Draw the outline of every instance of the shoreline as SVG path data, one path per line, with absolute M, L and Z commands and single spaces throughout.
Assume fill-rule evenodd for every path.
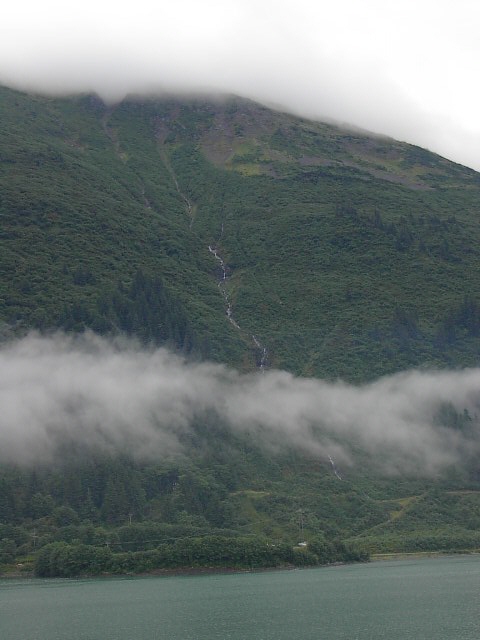
M 380 562 L 422 559 L 435 559 L 448 557 L 471 556 L 480 556 L 480 550 L 463 550 L 459 552 L 447 551 L 396 552 L 371 554 L 370 559 L 364 562 L 338 562 L 320 565 L 302 566 L 289 565 L 266 567 L 207 567 L 159 568 L 147 572 L 131 573 L 108 573 L 92 575 L 87 574 L 68 578 L 55 577 L 49 578 L 36 577 L 34 571 L 22 571 L 16 570 L 5 572 L 0 572 L 0 580 L 15 579 L 28 579 L 53 580 L 57 579 L 74 580 L 78 579 L 127 578 L 156 577 L 184 577 L 208 575 L 224 575 L 246 573 L 256 573 L 325 568 L 361 564 L 376 563 Z
M 58 579 L 73 580 L 79 579 L 126 578 L 155 577 L 182 577 L 208 575 L 223 575 L 247 573 L 259 573 L 281 571 L 290 571 L 302 569 L 309 569 L 324 568 L 338 566 L 344 566 L 350 564 L 367 564 L 369 561 L 356 563 L 338 562 L 329 564 L 306 566 L 287 565 L 267 567 L 196 567 L 170 568 L 160 568 L 145 572 L 131 573 L 107 573 L 90 575 L 86 574 L 69 578 L 55 577 L 43 578 L 35 575 L 34 571 L 14 571 L 6 573 L 0 573 L 0 580 L 7 579 L 30 579 L 37 578 L 40 580 L 54 580 Z
M 480 550 L 476 549 L 474 550 L 463 550 L 456 552 L 451 550 L 441 551 L 436 550 L 432 551 L 399 552 L 383 553 L 372 553 L 370 557 L 370 562 L 379 562 L 391 560 L 423 559 L 445 557 L 467 556 L 480 555 Z

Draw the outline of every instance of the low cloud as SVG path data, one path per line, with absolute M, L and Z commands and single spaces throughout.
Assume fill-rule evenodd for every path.
M 126 94 L 166 91 L 232 92 L 268 103 L 276 103 L 308 117 L 336 119 L 426 147 L 480 170 L 480 129 L 478 117 L 479 87 L 476 78 L 480 48 L 477 31 L 480 9 L 472 0 L 423 0 L 419 2 L 386 3 L 375 0 L 340 0 L 335 3 L 314 3 L 309 0 L 285 0 L 254 2 L 250 0 L 184 0 L 175 2 L 142 0 L 121 2 L 85 0 L 74 8 L 58 0 L 23 0 L 3 7 L 0 29 L 0 82 L 16 87 L 54 93 L 95 91 L 108 100 L 121 100 Z
M 480 369 L 437 372 L 412 371 L 382 378 L 375 382 L 359 386 L 296 377 L 284 371 L 242 374 L 218 364 L 189 362 L 164 349 L 146 349 L 127 339 L 109 340 L 88 333 L 78 338 L 59 334 L 47 337 L 34 334 L 4 344 L 0 350 L 0 460 L 28 464 L 39 461 L 52 462 L 64 442 L 92 450 L 129 452 L 139 458 L 159 458 L 182 450 L 182 439 L 195 428 L 195 422 L 211 419 L 236 433 L 251 433 L 265 446 L 277 448 L 296 447 L 328 462 L 328 455 L 345 464 L 352 458 L 352 449 L 368 454 L 373 464 L 385 471 L 403 470 L 424 475 L 434 473 L 451 464 L 460 464 L 479 449 L 480 433 L 477 417 L 479 401 Z M 452 424 L 438 418 L 446 409 Z

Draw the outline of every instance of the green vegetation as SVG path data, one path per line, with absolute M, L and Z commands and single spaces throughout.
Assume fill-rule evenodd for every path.
M 435 550 L 450 551 L 480 548 L 480 492 L 477 481 L 467 473 L 452 475 L 443 481 L 402 477 L 384 478 L 360 469 L 346 470 L 345 479 L 340 482 L 326 465 L 297 454 L 278 454 L 274 458 L 247 442 L 217 431 L 213 435 L 216 448 L 200 437 L 191 447 L 189 457 L 142 465 L 128 458 L 85 458 L 65 452 L 62 464 L 26 470 L 4 465 L 0 473 L 0 562 L 5 566 L 31 567 L 32 559 L 39 575 L 70 575 L 112 572 L 138 572 L 203 566 L 243 568 L 286 565 L 308 565 L 362 559 L 375 552 Z
M 13 331 L 60 326 L 76 332 L 87 326 L 101 333 L 124 331 L 204 357 L 249 369 L 255 364 L 255 350 L 249 334 L 258 335 L 269 350 L 270 364 L 300 374 L 361 381 L 413 366 L 475 366 L 480 345 L 480 285 L 476 276 L 479 263 L 480 178 L 475 172 L 445 160 L 422 149 L 276 113 L 248 101 L 233 99 L 221 102 L 162 100 L 127 101 L 108 109 L 95 97 L 55 100 L 0 89 L 2 140 L 0 152 L 0 317 Z M 236 318 L 245 331 L 240 333 L 226 321 L 223 301 L 215 282 L 218 265 L 206 248 L 216 242 L 228 266 L 228 287 Z
M 112 572 L 123 573 L 206 566 L 240 568 L 313 565 L 366 559 L 369 555 L 354 543 L 344 544 L 340 538 L 350 529 L 348 522 L 358 507 L 336 505 L 322 522 L 309 508 L 298 510 L 298 499 L 308 502 L 301 490 L 281 481 L 282 476 L 293 471 L 291 463 L 271 463 L 256 449 L 244 449 L 243 454 L 230 451 L 227 438 L 219 439 L 216 459 L 194 456 L 188 464 L 139 465 L 127 458 L 118 459 L 76 460 L 72 458 L 54 470 L 39 467 L 33 471 L 22 471 L 14 467 L 4 467 L 1 473 L 0 534 L 1 564 L 25 563 L 25 558 L 35 557 L 35 571 L 42 576 L 66 576 Z M 324 476 L 320 483 L 328 486 L 330 478 Z M 309 543 L 307 547 L 297 546 L 304 539 Z
M 38 554 L 35 570 L 37 577 L 72 577 L 80 575 L 97 575 L 103 573 L 135 573 L 150 572 L 166 569 L 203 568 L 270 568 L 280 566 L 312 566 L 337 562 L 365 561 L 368 555 L 349 549 L 342 544 L 312 544 L 312 550 L 303 548 L 293 548 L 286 544 L 273 544 L 263 539 L 234 537 L 207 536 L 200 538 L 178 539 L 172 544 L 163 544 L 150 551 L 115 553 L 108 548 L 81 544 L 52 543 L 42 548 Z
M 222 362 L 251 371 L 260 357 L 250 335 L 254 334 L 268 347 L 268 364 L 297 374 L 361 382 L 410 367 L 457 367 L 477 365 L 480 346 L 480 175 L 423 149 L 277 113 L 245 100 L 128 100 L 109 108 L 93 96 L 54 100 L 0 88 L 0 329 L 5 339 L 33 328 L 134 335 L 144 342 L 168 346 L 189 356 Z M 347 545 L 369 552 L 426 549 L 470 549 L 479 547 L 480 510 L 478 469 L 474 465 L 440 479 L 386 478 L 359 464 L 339 481 L 328 466 L 292 453 L 267 454 L 246 438 L 238 440 L 212 425 L 198 425 L 183 458 L 145 465 L 126 459 L 87 459 L 67 451 L 63 464 L 26 470 L 8 464 L 0 468 L 0 566 L 35 563 L 39 576 L 135 571 L 188 566 L 274 566 L 278 564 L 313 564 L 358 557 Z M 241 332 L 228 321 L 219 287 L 219 267 L 207 245 L 217 246 L 227 265 L 227 288 Z M 438 423 L 453 429 L 469 429 L 470 415 L 457 415 L 446 405 Z

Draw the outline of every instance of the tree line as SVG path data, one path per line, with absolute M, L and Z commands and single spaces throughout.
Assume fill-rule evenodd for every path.
M 210 568 L 225 568 L 246 569 L 286 566 L 313 566 L 341 562 L 368 561 L 368 554 L 351 546 L 347 546 L 339 541 L 313 540 L 307 547 L 293 547 L 285 542 L 272 542 L 260 537 L 244 537 L 204 536 L 203 537 L 181 538 L 170 544 L 162 544 L 152 550 L 132 552 L 115 552 L 108 546 L 96 546 L 58 542 L 47 545 L 40 550 L 36 558 L 35 572 L 38 577 L 74 577 L 82 575 L 96 575 L 108 573 L 123 574 L 148 572 L 165 569 Z

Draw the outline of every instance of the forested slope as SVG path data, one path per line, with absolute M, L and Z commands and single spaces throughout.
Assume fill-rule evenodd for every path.
M 361 382 L 413 367 L 454 368 L 477 365 L 480 342 L 480 197 L 480 175 L 412 145 L 276 112 L 242 99 L 133 98 L 109 107 L 93 96 L 56 99 L 22 94 L 2 87 L 0 94 L 0 315 L 3 341 L 33 329 L 132 335 L 148 344 L 165 345 L 193 359 L 215 360 L 243 370 L 278 368 L 300 375 Z M 29 557 L 44 548 L 42 575 L 59 574 L 70 560 L 79 571 L 130 570 L 166 567 L 165 553 L 174 565 L 204 563 L 212 549 L 222 549 L 211 563 L 243 565 L 322 562 L 360 556 L 340 542 L 347 540 L 369 551 L 476 548 L 480 515 L 478 472 L 475 465 L 433 478 L 385 477 L 372 469 L 359 451 L 360 463 L 340 475 L 326 462 L 295 452 L 267 452 L 251 437 L 233 435 L 214 423 L 198 424 L 184 456 L 145 463 L 113 456 L 80 457 L 69 451 L 58 464 L 25 469 L 5 463 L 0 470 L 0 562 Z M 464 415 L 451 413 L 446 427 L 464 429 Z M 155 551 L 156 555 L 112 559 L 109 554 Z M 291 547 L 303 538 L 310 540 L 312 554 Z M 86 561 L 84 545 L 103 549 Z M 288 545 L 274 553 L 268 544 Z
M 27 96 L 3 88 L 0 101 L 2 133 L 1 156 L 1 317 L 9 327 L 63 327 L 75 331 L 87 326 L 99 332 L 127 331 L 238 366 L 253 367 L 260 356 L 251 334 L 267 347 L 270 365 L 303 374 L 361 380 L 413 366 L 455 366 L 476 364 L 480 331 L 478 267 L 480 177 L 474 172 L 416 147 L 295 118 L 234 97 L 223 101 L 131 100 L 109 108 L 93 97 L 58 100 Z M 226 287 L 240 331 L 225 319 L 225 302 L 216 284 L 223 273 L 208 246 L 216 249 L 226 265 Z

